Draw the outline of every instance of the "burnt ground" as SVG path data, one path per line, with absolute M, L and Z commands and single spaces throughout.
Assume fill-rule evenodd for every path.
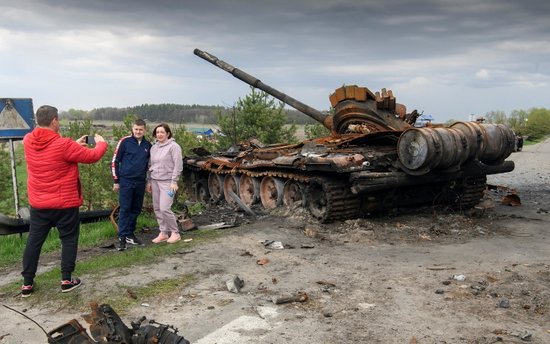
M 513 153 L 510 159 L 516 161 L 516 169 L 511 173 L 488 177 L 488 183 L 503 187 L 487 190 L 485 199 L 476 210 L 454 212 L 429 207 L 405 209 L 374 217 L 320 225 L 301 209 L 280 209 L 270 214 L 259 213 L 256 221 L 231 207 L 209 208 L 192 219 L 201 227 L 215 223 L 235 223 L 234 227 L 208 230 L 222 231 L 221 237 L 215 241 L 195 246 L 184 254 L 175 254 L 153 268 L 136 266 L 121 272 L 112 272 L 99 282 L 83 277 L 86 283 L 78 292 L 91 299 L 101 290 L 118 290 L 123 286 L 132 288 L 160 279 L 194 273 L 195 280 L 180 287 L 174 294 L 160 298 L 149 297 L 122 317 L 128 322 L 142 315 L 179 328 L 181 333 L 193 343 L 493 343 L 550 343 L 550 238 L 548 234 L 550 190 L 550 140 L 534 146 L 526 146 L 523 152 Z M 18 309 L 27 308 L 26 314 L 49 330 L 74 318 L 81 320 L 82 311 L 37 304 L 8 295 L 2 302 Z M 2 308 L 0 312 L 0 343 L 44 343 L 44 335 L 31 323 Z M 230 293 L 225 283 L 238 275 L 245 283 L 240 293 Z M 308 299 L 303 302 L 276 304 L 274 299 L 305 294 Z M 0 284 L 9 282 L 18 272 L 18 267 L 4 271 Z M 501 200 L 515 200 L 507 196 L 515 192 L 520 197 L 521 206 L 504 205 Z M 265 247 L 265 240 L 281 242 L 285 249 Z M 101 252 L 100 248 L 81 253 L 81 258 Z M 156 232 L 141 234 L 152 238 Z M 192 239 L 194 231 L 184 235 Z

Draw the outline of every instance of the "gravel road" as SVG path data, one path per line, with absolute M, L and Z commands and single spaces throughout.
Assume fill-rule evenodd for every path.
M 86 283 L 78 292 L 83 301 L 100 298 L 106 294 L 139 287 L 155 280 L 191 274 L 196 278 L 190 283 L 180 286 L 174 294 L 143 299 L 123 317 L 128 324 L 142 315 L 179 328 L 181 333 L 193 343 L 205 344 L 242 343 L 493 343 L 550 343 L 550 246 L 548 205 L 550 200 L 550 139 L 510 155 L 517 167 L 510 173 L 488 177 L 488 183 L 505 187 L 487 192 L 488 206 L 469 213 L 435 213 L 427 209 L 390 216 L 382 216 L 323 225 L 315 223 L 299 210 L 267 216 L 253 223 L 230 229 L 220 239 L 174 255 L 152 268 L 139 266 L 109 273 L 101 282 L 82 277 Z M 49 304 L 34 304 L 31 298 L 22 300 L 15 295 L 3 295 L 2 303 L 20 310 L 49 330 L 74 318 L 85 324 L 80 315 L 87 311 L 85 303 L 81 309 L 73 310 Z M 45 336 L 34 324 L 0 306 L 0 343 L 45 343 Z M 519 196 L 523 205 L 514 207 L 501 204 L 500 199 L 514 189 Z M 273 299 L 307 293 L 308 301 L 276 305 Z M 227 291 L 226 282 L 238 275 L 245 283 L 238 294 Z M 281 241 L 286 247 L 282 250 L 265 248 L 263 240 Z

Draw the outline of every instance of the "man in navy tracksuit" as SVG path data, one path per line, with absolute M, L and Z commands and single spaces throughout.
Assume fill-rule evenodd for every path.
M 112 161 L 111 167 L 114 180 L 113 190 L 119 193 L 119 208 L 118 235 L 119 243 L 117 249 L 121 251 L 126 249 L 126 244 L 142 245 L 142 242 L 135 236 L 136 224 L 137 218 L 141 212 L 145 193 L 146 180 L 151 144 L 144 137 L 146 125 L 142 119 L 139 119 L 134 122 L 132 129 L 132 135 L 121 138 L 116 147 Z

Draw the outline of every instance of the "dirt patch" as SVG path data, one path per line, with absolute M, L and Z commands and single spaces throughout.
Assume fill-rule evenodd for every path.
M 488 177 L 488 182 L 514 189 L 523 205 L 511 207 L 500 202 L 512 190 L 500 188 L 488 190 L 482 206 L 471 211 L 453 212 L 429 207 L 399 210 L 391 214 L 320 225 L 301 209 L 281 209 L 270 214 L 260 213 L 256 221 L 232 208 L 208 209 L 193 219 L 197 225 L 225 222 L 236 224 L 234 228 L 214 229 L 224 234 L 216 241 L 181 250 L 153 266 L 135 266 L 122 271 L 112 271 L 99 281 L 82 276 L 86 284 L 77 292 L 88 300 L 106 291 L 124 293 L 126 288 L 137 288 L 152 281 L 192 274 L 195 280 L 177 287 L 173 295 L 143 298 L 122 317 L 129 323 L 142 315 L 178 327 L 183 335 L 193 343 L 492 343 L 546 343 L 550 342 L 550 246 L 548 205 L 550 201 L 550 141 L 511 155 L 517 170 L 508 174 Z M 2 302 L 18 309 L 27 308 L 26 313 L 48 330 L 75 318 L 84 323 L 79 316 L 86 309 L 55 309 L 7 295 Z M 44 343 L 44 335 L 29 321 L 0 307 L 0 319 L 4 325 L 0 333 L 0 343 Z M 228 292 L 226 282 L 238 275 L 245 283 L 239 294 Z M 302 294 L 309 296 L 305 302 L 274 304 L 274 299 Z M 275 249 L 265 245 L 267 240 L 282 243 L 285 249 Z M 98 254 L 102 249 L 94 249 L 81 254 Z M 157 233 L 143 233 L 152 237 Z M 193 232 L 184 234 L 192 238 Z

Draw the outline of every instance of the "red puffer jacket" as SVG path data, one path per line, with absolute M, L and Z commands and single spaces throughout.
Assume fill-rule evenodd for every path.
M 101 159 L 107 149 L 107 143 L 99 141 L 94 149 L 84 147 L 69 138 L 64 138 L 54 131 L 43 128 L 36 128 L 25 136 L 23 142 L 27 166 L 28 178 L 27 182 L 29 203 L 33 208 L 44 209 L 62 209 L 78 207 L 82 205 L 83 199 L 79 176 L 78 163 L 93 163 Z

